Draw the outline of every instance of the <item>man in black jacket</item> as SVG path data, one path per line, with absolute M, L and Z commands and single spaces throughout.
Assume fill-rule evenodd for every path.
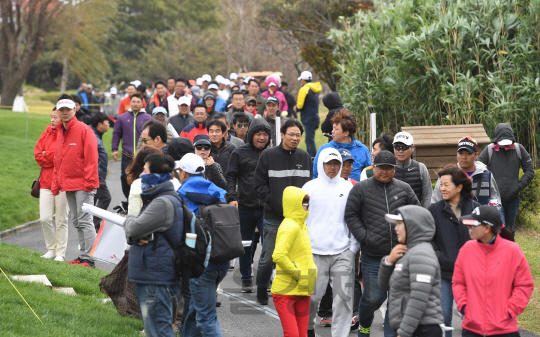
M 208 135 L 212 144 L 212 148 L 210 154 L 213 158 L 216 163 L 219 163 L 224 173 L 226 173 L 230 156 L 236 147 L 230 142 L 225 140 L 224 135 L 227 127 L 222 121 L 214 119 L 208 122 L 207 125 Z
M 306 151 L 297 148 L 304 130 L 300 122 L 293 119 L 287 119 L 280 128 L 282 143 L 278 146 L 263 151 L 256 169 L 255 180 L 255 189 L 264 205 L 263 234 L 263 244 L 257 272 L 257 301 L 264 305 L 268 304 L 268 296 L 267 292 L 272 272 L 273 262 L 272 258 L 278 229 L 283 219 L 283 192 L 286 187 L 293 186 L 301 188 L 304 184 L 312 179 L 313 165 L 310 155 Z
M 348 198 L 345 211 L 345 220 L 350 231 L 361 245 L 361 268 L 364 284 L 364 291 L 360 301 L 358 317 L 360 323 L 359 336 L 369 336 L 370 328 L 374 318 L 374 313 L 387 298 L 387 293 L 379 288 L 377 280 L 381 257 L 389 254 L 394 246 L 398 243 L 396 234 L 392 225 L 385 218 L 385 214 L 393 214 L 400 206 L 413 205 L 421 206 L 413 190 L 407 183 L 394 179 L 395 169 L 397 162 L 395 156 L 390 152 L 385 150 L 378 153 L 374 161 L 374 176 L 356 184 L 351 191 Z M 389 327 L 387 314 L 385 318 L 385 337 L 392 337 L 396 334 Z
M 102 209 L 107 210 L 111 201 L 111 196 L 107 186 L 106 181 L 108 162 L 108 155 L 101 136 L 109 130 L 109 120 L 108 115 L 98 112 L 91 117 L 90 122 L 90 126 L 95 133 L 98 146 L 98 150 L 99 160 L 98 165 L 99 187 L 96 192 L 94 199 L 94 205 Z M 98 233 L 102 219 L 94 215 L 93 220 L 96 231 Z
M 232 153 L 230 157 L 226 178 L 227 182 L 227 201 L 232 205 L 238 207 L 241 227 L 242 240 L 253 240 L 255 228 L 258 228 L 260 233 L 263 234 L 263 203 L 259 194 L 255 191 L 253 187 L 255 183 L 255 173 L 259 159 L 264 149 L 266 149 L 270 143 L 270 127 L 266 121 L 261 118 L 257 118 L 252 123 L 247 133 L 248 144 L 242 146 L 235 149 Z M 252 272 L 251 268 L 252 260 L 252 248 L 249 246 L 244 248 L 245 254 L 239 258 L 242 283 L 242 292 L 250 293 L 253 291 L 252 284 Z
M 324 122 L 321 125 L 321 130 L 324 136 L 328 137 L 328 142 L 333 140 L 332 136 L 333 124 L 331 120 L 335 114 L 337 112 L 341 111 L 344 107 L 340 97 L 339 93 L 335 92 L 332 92 L 326 95 L 325 95 L 322 101 L 325 107 L 329 110 L 326 117 Z
M 296 100 L 293 95 L 290 94 L 288 88 L 288 83 L 286 82 L 282 82 L 281 85 L 280 91 L 282 91 L 284 95 L 287 102 L 288 108 L 288 116 L 297 119 L 297 115 L 295 111 L 294 112 L 294 108 L 296 105 Z

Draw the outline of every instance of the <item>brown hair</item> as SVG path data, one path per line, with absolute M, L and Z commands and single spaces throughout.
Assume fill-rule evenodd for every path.
M 445 175 L 451 175 L 453 184 L 457 187 L 457 186 L 462 185 L 462 189 L 461 192 L 462 198 L 467 199 L 473 199 L 472 186 L 472 181 L 469 177 L 463 170 L 458 167 L 454 165 L 447 165 L 442 169 L 437 172 L 438 176 L 441 177 Z
M 132 163 L 126 170 L 127 177 L 126 178 L 129 185 L 131 185 L 134 180 L 138 179 L 140 175 L 144 169 L 144 161 L 147 156 L 151 154 L 163 154 L 163 151 L 150 146 L 143 146 L 137 153 Z
M 356 133 L 357 129 L 357 125 L 356 118 L 348 109 L 344 108 L 338 112 L 337 111 L 331 119 L 332 124 L 341 124 L 341 129 L 342 127 L 343 132 L 349 132 L 349 137 L 353 137 Z

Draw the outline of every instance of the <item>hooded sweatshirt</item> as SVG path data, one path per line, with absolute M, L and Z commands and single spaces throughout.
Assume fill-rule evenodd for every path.
M 440 266 L 436 255 L 430 243 L 435 233 L 435 222 L 428 210 L 418 206 L 404 206 L 397 209 L 397 213 L 402 215 L 405 224 L 407 252 L 393 264 L 386 262 L 387 256 L 382 259 L 378 276 L 379 288 L 384 291 L 389 291 L 388 308 L 389 321 L 391 328 L 401 337 L 411 337 L 420 325 L 427 325 L 440 324 L 444 322 L 440 297 L 441 281 Z
M 214 99 L 214 104 L 212 108 L 212 111 L 208 111 L 209 117 L 208 115 L 208 120 L 211 120 L 216 113 L 221 112 L 225 112 L 226 105 L 226 101 L 222 98 L 220 97 L 216 97 L 211 91 L 207 90 L 201 99 L 199 99 L 198 103 L 203 104 L 205 103 L 206 98 L 210 96 Z
M 319 114 L 319 97 L 318 93 L 323 89 L 319 81 L 314 83 L 310 82 L 307 83 L 299 90 L 297 102 L 297 108 L 301 115 L 301 120 L 303 124 L 319 125 L 320 121 Z
M 371 165 L 371 156 L 368 148 L 361 142 L 353 138 L 351 143 L 338 143 L 332 140 L 331 142 L 324 144 L 319 148 L 318 152 L 315 157 L 315 163 L 318 162 L 318 158 L 321 151 L 327 148 L 333 148 L 341 152 L 342 148 L 348 150 L 352 155 L 354 159 L 353 168 L 350 176 L 353 180 L 360 181 L 360 176 L 363 169 Z M 317 178 L 319 173 L 318 169 L 315 165 L 313 174 L 314 178 Z
M 337 111 L 338 112 L 344 108 L 339 93 L 335 92 L 332 92 L 326 95 L 325 95 L 322 101 L 324 105 L 329 111 L 324 121 L 321 125 L 321 130 L 325 136 L 329 138 L 329 142 L 332 140 L 332 136 L 333 124 L 331 120 Z
M 279 110 L 287 112 L 288 110 L 288 104 L 284 94 L 280 91 L 279 90 L 280 85 L 277 80 L 271 77 L 267 79 L 267 87 L 270 88 L 269 83 L 274 83 L 276 84 L 275 91 L 271 94 L 269 89 L 263 92 L 261 95 L 267 99 L 271 96 L 275 96 L 279 100 L 280 104 L 279 105 Z
M 302 202 L 307 193 L 299 188 L 290 186 L 284 190 L 282 202 L 284 206 L 283 213 L 284 218 L 278 230 L 272 259 L 276 265 L 276 275 L 273 281 L 271 290 L 272 294 L 280 295 L 299 296 L 311 296 L 314 288 L 317 275 L 317 268 L 314 262 L 311 247 L 308 229 L 304 223 L 309 213 L 302 208 Z
M 359 250 L 360 246 L 349 230 L 344 217 L 346 204 L 349 193 L 353 186 L 351 183 L 341 178 L 341 166 L 337 175 L 333 178 L 329 178 L 324 171 L 323 163 L 324 159 L 330 155 L 334 154 L 336 159 L 341 162 L 341 156 L 338 151 L 332 148 L 326 148 L 321 152 L 317 165 L 321 174 L 319 177 L 306 183 L 302 188 L 310 197 L 310 211 L 306 222 L 309 230 L 313 254 L 324 255 L 334 255 L 339 254 L 348 249 L 350 249 L 355 253 Z
M 520 191 L 529 185 L 534 177 L 534 169 L 532 161 L 529 154 L 521 144 L 512 144 L 520 147 L 521 161 L 517 155 L 516 150 L 512 149 L 506 150 L 502 148 L 497 151 L 493 150 L 491 161 L 489 159 L 489 152 L 488 147 L 493 145 L 486 146 L 477 159 L 486 165 L 491 172 L 492 172 L 499 190 L 502 202 L 510 201 L 515 199 L 520 195 Z M 504 139 L 509 139 L 516 142 L 512 128 L 509 123 L 500 123 L 495 127 L 494 138 L 494 144 Z M 521 179 L 519 177 L 519 171 L 521 167 L 524 173 Z

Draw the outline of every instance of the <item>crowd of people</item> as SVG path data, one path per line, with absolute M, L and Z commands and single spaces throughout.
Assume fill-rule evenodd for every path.
M 125 99 L 113 86 L 100 107 L 96 104 L 98 95 L 91 85 L 82 84 L 78 95 L 61 95 L 51 115 L 51 121 L 35 147 L 35 159 L 41 167 L 40 216 L 48 252 L 41 257 L 65 261 L 68 213 L 78 233 L 80 256 L 68 263 L 94 268 L 95 262 L 90 252 L 102 220 L 81 210 L 84 202 L 107 210 L 112 200 L 106 183 L 108 155 L 101 137 L 113 126 L 111 151 L 114 160 L 122 160 L 120 179 L 126 201 L 120 208 L 126 216 L 124 227 L 129 247 L 128 280 L 136 285 L 135 291 L 146 336 L 172 336 L 179 330 L 182 336 L 222 336 L 216 306 L 220 306 L 217 289 L 233 264 L 208 255 L 199 277 L 179 276 L 174 261 L 178 246 L 195 244 L 194 230 L 186 233 L 188 213 L 200 218 L 201 206 L 226 203 L 237 208 L 241 239 L 250 242 L 239 257 L 242 293 L 255 293 L 259 305 L 268 305 L 270 292 L 286 336 L 315 336 L 315 324 L 331 327 L 332 336 L 348 336 L 351 330 L 358 330 L 358 336 L 369 336 L 375 312 L 384 306 L 384 336 L 419 337 L 450 336 L 454 301 L 463 317 L 462 336 L 519 336 L 517 317 L 526 307 L 534 287 L 527 261 L 514 239 L 520 191 L 535 177 L 532 160 L 524 147 L 517 143 L 510 124 L 501 123 L 495 128 L 494 141 L 479 153 L 479 145 L 469 134 L 456 141 L 456 162 L 440 169 L 434 190 L 427 166 L 413 159 L 414 137 L 406 132 L 381 135 L 368 147 L 355 139 L 358 129 L 355 115 L 343 107 L 339 93 L 328 93 L 322 100 L 329 112 L 321 125 L 319 118 L 320 82 L 313 82 L 311 72 L 304 71 L 298 79 L 301 85 L 296 101 L 279 75 L 271 75 L 262 81 L 231 74 L 228 79 L 206 75 L 196 80 L 170 79 L 153 83 L 153 95 L 137 80 L 128 85 Z M 254 283 L 252 267 L 258 236 L 262 242 Z M 317 149 L 314 138 L 318 126 L 329 141 Z M 298 147 L 304 136 L 307 152 Z M 56 213 L 56 231 L 51 218 Z

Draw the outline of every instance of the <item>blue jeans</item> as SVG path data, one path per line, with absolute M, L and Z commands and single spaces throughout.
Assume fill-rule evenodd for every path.
M 500 212 L 501 214 L 502 220 L 508 230 L 515 236 L 515 224 L 517 213 L 519 208 L 520 200 L 519 195 L 517 198 L 510 201 L 502 202 L 502 207 Z
M 146 336 L 152 337 L 163 336 L 169 336 L 174 337 L 174 333 L 172 325 L 174 321 L 178 304 L 180 300 L 181 292 L 180 281 L 177 285 L 171 286 L 136 284 L 136 293 L 143 322 Z
M 447 327 L 451 327 L 452 325 L 453 307 L 453 303 L 454 299 L 452 289 L 452 280 L 441 279 L 441 303 L 444 320 L 444 322 Z M 452 337 L 452 331 L 446 331 L 445 334 L 446 337 Z
M 256 283 L 257 287 L 264 288 L 268 288 L 269 286 L 273 268 L 273 261 L 272 256 L 274 251 L 277 233 L 282 220 L 267 219 L 263 219 L 263 236 L 262 249 L 259 261 L 256 279 Z
M 358 315 L 360 326 L 366 328 L 370 328 L 374 318 L 375 311 L 378 310 L 387 298 L 387 292 L 381 290 L 378 285 L 378 274 L 380 267 L 381 258 L 376 257 L 372 257 L 362 254 L 361 257 L 361 268 L 364 284 L 364 290 L 359 304 Z M 384 324 L 384 337 L 394 337 L 396 336 L 390 327 L 389 320 L 388 309 L 386 312 Z M 359 328 L 358 335 L 359 337 L 366 336 L 366 334 L 362 334 Z
M 305 132 L 305 139 L 306 147 L 307 151 L 311 157 L 315 157 L 317 153 L 317 150 L 315 142 L 315 132 L 317 128 L 318 130 L 318 124 L 305 124 L 303 125 Z
M 228 270 L 228 266 L 220 270 L 210 271 L 206 271 L 198 278 L 190 279 L 191 299 L 188 312 L 184 319 L 181 336 L 192 337 L 205 336 L 203 337 L 223 336 L 218 322 L 216 308 L 216 292 L 218 284 L 223 280 L 226 275 Z
M 263 227 L 263 209 L 239 207 L 239 214 L 242 240 L 253 240 L 255 231 L 257 227 L 262 237 L 264 232 Z M 252 280 L 252 254 L 253 242 L 252 245 L 244 248 L 244 255 L 240 256 L 239 258 L 241 277 L 242 281 Z

